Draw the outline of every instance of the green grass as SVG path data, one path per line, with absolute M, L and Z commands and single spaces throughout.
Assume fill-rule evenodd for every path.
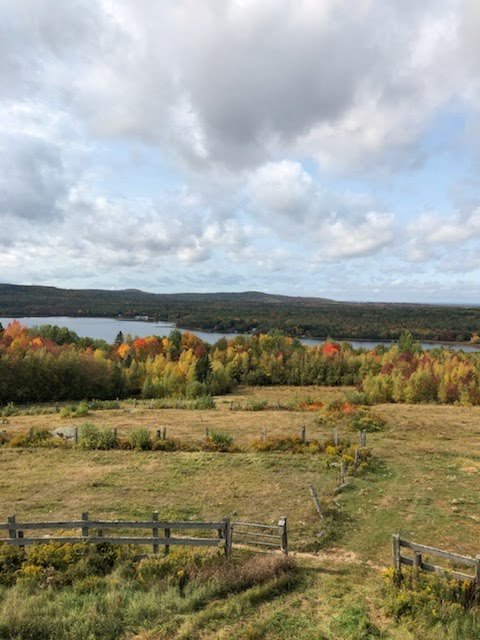
M 471 640 L 476 623 L 473 617 L 460 611 L 444 619 L 445 631 L 424 611 L 417 610 L 414 622 L 407 617 L 397 619 L 385 605 L 381 568 L 390 564 L 391 535 L 395 532 L 414 541 L 469 555 L 478 553 L 480 450 L 477 445 L 480 408 L 431 405 L 379 405 L 373 411 L 386 421 L 381 431 L 368 433 L 368 445 L 374 455 L 371 467 L 353 479 L 352 485 L 332 499 L 338 471 L 327 466 L 324 455 L 254 452 L 225 453 L 201 451 L 91 451 L 55 449 L 0 448 L 0 494 L 3 517 L 15 512 L 18 520 L 76 518 L 87 509 L 93 517 L 145 519 L 155 509 L 166 519 L 216 519 L 224 516 L 256 522 L 273 523 L 286 514 L 288 519 L 291 550 L 321 552 L 299 558 L 301 569 L 298 583 L 279 591 L 273 582 L 218 598 L 212 597 L 196 608 L 182 609 L 176 597 L 150 592 L 141 597 L 121 578 L 108 577 L 95 587 L 101 594 L 95 611 L 87 596 L 71 610 L 87 612 L 100 626 L 117 606 L 131 612 L 122 633 L 144 640 L 163 638 L 319 638 L 353 640 L 366 638 Z M 152 432 L 166 425 L 170 437 L 202 441 L 206 428 L 234 436 L 234 443 L 246 449 L 266 429 L 270 437 L 297 437 L 304 423 L 309 438 L 324 438 L 331 434 L 318 419 L 322 411 L 281 410 L 269 409 L 258 412 L 230 409 L 230 402 L 276 404 L 300 406 L 305 399 L 325 404 L 342 394 L 340 389 L 250 388 L 237 395 L 216 400 L 216 410 L 188 411 L 149 408 L 145 403 L 113 410 L 92 411 L 89 419 L 101 428 L 116 428 L 122 436 L 142 427 Z M 11 416 L 6 428 L 16 434 L 67 423 L 59 415 Z M 32 593 L 32 611 L 52 608 L 52 621 L 73 596 L 62 592 L 48 604 L 46 593 Z M 308 491 L 310 481 L 332 514 L 325 523 L 318 518 Z M 1 595 L 13 614 L 22 607 L 11 601 L 13 591 Z M 87 639 L 93 632 L 86 627 L 81 629 Z

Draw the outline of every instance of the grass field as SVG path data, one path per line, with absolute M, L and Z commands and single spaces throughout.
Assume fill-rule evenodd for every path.
M 3 516 L 15 513 L 18 519 L 77 518 L 85 509 L 95 516 L 143 518 L 156 508 L 164 519 L 203 519 L 224 517 L 269 523 L 286 514 L 289 520 L 291 550 L 296 550 L 304 572 L 302 586 L 253 605 L 236 596 L 191 614 L 187 625 L 177 637 L 265 638 L 422 638 L 393 621 L 381 610 L 382 568 L 389 565 L 392 532 L 418 542 L 470 555 L 478 553 L 480 448 L 480 408 L 431 405 L 381 405 L 374 408 L 387 422 L 383 431 L 368 434 L 368 445 L 374 456 L 371 466 L 353 479 L 352 485 L 332 499 L 338 473 L 325 464 L 324 455 L 245 452 L 234 453 L 190 452 L 83 451 L 74 449 L 32 449 L 0 448 L 0 494 Z M 93 412 L 85 419 L 62 419 L 58 414 L 31 416 L 11 416 L 4 429 L 22 432 L 30 428 L 80 424 L 87 419 L 99 426 L 116 427 L 121 434 L 142 426 L 153 430 L 166 426 L 169 436 L 195 441 L 204 438 L 206 428 L 231 433 L 239 445 L 247 445 L 266 429 L 269 435 L 297 435 L 304 424 L 309 438 L 324 438 L 330 435 L 316 420 L 320 411 L 240 410 L 241 403 L 267 401 L 270 406 L 308 398 L 324 404 L 342 393 L 338 388 L 248 388 L 235 395 L 216 399 L 217 409 L 200 411 L 148 408 L 148 403 L 124 404 L 121 409 Z M 333 523 L 325 540 L 325 525 L 316 514 L 307 488 L 310 481 L 334 510 Z M 363 625 L 365 629 L 360 636 L 352 630 Z M 356 433 L 340 433 L 355 441 Z M 162 637 L 145 633 L 138 638 Z

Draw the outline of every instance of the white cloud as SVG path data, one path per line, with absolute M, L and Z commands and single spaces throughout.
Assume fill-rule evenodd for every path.
M 340 262 L 353 291 L 359 270 L 346 268 L 350 259 L 377 269 L 392 257 L 390 281 L 407 282 L 412 260 L 418 269 L 477 270 L 476 250 L 480 236 L 479 188 L 463 187 L 453 197 L 456 214 L 419 213 L 433 185 L 421 182 L 419 169 L 439 151 L 437 118 L 445 116 L 448 162 L 467 163 L 467 153 L 478 153 L 480 94 L 480 13 L 477 0 L 437 0 L 340 3 L 335 0 L 249 0 L 154 2 L 127 0 L 81 0 L 59 3 L 54 0 L 0 0 L 0 215 L 2 223 L 0 262 L 4 275 L 39 272 L 45 277 L 74 278 L 77 270 L 87 280 L 149 274 L 156 283 L 164 272 L 171 283 L 189 281 L 200 287 L 211 277 L 223 282 L 268 282 L 268 274 L 293 288 L 303 268 L 330 269 Z M 469 131 L 451 141 L 448 135 L 449 115 L 460 115 Z M 412 197 L 404 199 L 397 182 L 399 174 L 409 175 Z M 410 224 L 403 235 L 401 216 L 408 208 Z M 134 155 L 139 148 L 146 161 L 138 164 Z

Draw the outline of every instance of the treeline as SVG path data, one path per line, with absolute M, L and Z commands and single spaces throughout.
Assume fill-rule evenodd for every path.
M 417 340 L 452 341 L 476 341 L 480 332 L 480 308 L 474 307 L 385 303 L 360 303 L 338 302 L 326 299 L 269 295 L 257 292 L 202 294 L 153 294 L 135 290 L 115 291 L 89 290 L 69 290 L 46 287 L 0 284 L 0 308 L 5 316 L 37 316 L 48 315 L 122 317 L 147 316 L 153 320 L 170 321 L 181 327 L 211 331 L 267 333 L 272 330 L 278 330 L 293 337 L 317 337 L 321 338 L 395 340 L 408 330 Z
M 15 320 L 0 333 L 0 404 L 89 399 L 109 399 L 129 397 L 159 398 L 168 397 L 198 398 L 228 393 L 238 385 L 354 385 L 361 391 L 366 402 L 434 402 L 480 404 L 480 355 L 436 349 L 424 353 L 409 334 L 389 349 L 380 346 L 371 350 L 355 350 L 347 343 L 328 342 L 311 347 L 302 345 L 298 340 L 275 332 L 256 336 L 242 336 L 208 345 L 192 333 L 173 330 L 168 337 L 126 338 L 120 334 L 113 345 L 98 340 L 87 344 L 74 333 L 69 334 L 70 342 L 64 340 L 66 334 L 49 326 L 28 330 Z

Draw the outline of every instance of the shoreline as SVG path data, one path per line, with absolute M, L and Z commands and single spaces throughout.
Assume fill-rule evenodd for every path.
M 60 315 L 49 315 L 37 316 L 13 315 L 13 314 L 3 319 L 17 319 L 28 318 L 32 320 L 36 318 L 42 319 L 47 318 L 60 318 L 82 320 L 106 320 L 120 322 L 136 322 L 160 327 L 163 326 L 172 330 L 179 329 L 180 331 L 199 332 L 207 334 L 217 334 L 223 336 L 254 336 L 256 332 L 225 331 L 208 329 L 197 327 L 190 327 L 180 326 L 167 320 L 158 320 L 134 317 L 116 316 Z M 467 347 L 474 350 L 473 352 L 480 351 L 480 344 L 463 341 L 451 341 L 443 340 L 439 341 L 430 339 L 414 339 L 417 343 L 440 347 Z M 377 338 L 334 337 L 328 336 L 333 342 L 362 343 L 374 343 L 381 345 L 389 346 L 395 343 L 399 339 Z M 319 343 L 326 342 L 327 337 L 309 336 L 295 336 L 284 334 L 288 337 L 300 340 L 311 340 Z

